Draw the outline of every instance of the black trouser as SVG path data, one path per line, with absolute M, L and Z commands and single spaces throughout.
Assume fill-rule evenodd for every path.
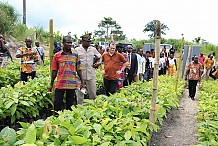
M 21 72 L 20 75 L 20 81 L 24 81 L 27 82 L 28 80 L 28 76 L 31 76 L 32 79 L 34 79 L 36 75 L 36 71 L 34 71 L 30 73 Z
M 64 109 L 63 106 L 64 108 L 63 100 L 65 92 L 66 92 L 66 109 L 69 109 L 70 110 L 72 105 L 76 105 L 77 104 L 77 100 L 75 94 L 75 89 L 57 89 L 56 87 L 55 91 L 54 106 L 54 110 L 57 111 Z
M 189 80 L 189 86 L 188 84 L 189 90 L 189 96 L 192 98 L 194 98 L 196 93 L 196 88 L 198 80 Z
M 105 78 L 104 79 L 104 85 L 107 97 L 108 95 L 109 97 L 110 93 L 112 94 L 116 92 L 117 90 L 118 84 L 118 80 L 109 80 Z

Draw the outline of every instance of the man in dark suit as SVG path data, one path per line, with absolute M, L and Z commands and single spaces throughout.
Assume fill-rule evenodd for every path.
M 132 45 L 128 45 L 127 47 L 129 62 L 130 60 L 130 69 L 128 70 L 128 74 L 127 79 L 128 77 L 129 86 L 133 81 L 134 83 L 134 78 L 137 74 L 138 68 L 137 57 L 136 53 L 136 49 L 135 48 L 134 50 Z

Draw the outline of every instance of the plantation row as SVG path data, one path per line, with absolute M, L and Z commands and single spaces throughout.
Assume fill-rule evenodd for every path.
M 73 107 L 73 111 L 66 110 L 62 112 L 58 112 L 60 116 L 56 117 L 52 116 L 47 118 L 46 120 L 37 120 L 31 124 L 29 123 L 20 122 L 22 127 L 19 132 L 7 127 L 2 130 L 0 134 L 2 143 L 6 143 L 10 145 L 15 145 L 30 144 L 39 146 L 48 145 L 62 146 L 73 145 L 93 145 L 110 146 L 115 145 L 119 146 L 130 145 L 146 145 L 150 138 L 150 133 L 159 129 L 159 125 L 151 123 L 148 119 L 150 110 L 150 104 L 152 93 L 152 82 L 137 82 L 127 87 L 122 89 L 119 92 L 109 97 L 102 95 L 97 96 L 96 100 L 85 100 L 85 104 Z M 161 76 L 159 79 L 159 90 L 156 105 L 156 123 L 162 124 L 164 116 L 173 108 L 178 107 L 179 97 L 181 96 L 183 89 L 183 84 L 180 80 L 178 93 L 176 95 L 174 84 L 175 78 Z
M 207 82 L 205 81 L 201 84 L 200 89 L 201 90 L 199 96 L 199 112 L 197 117 L 198 119 L 198 132 L 199 140 L 198 138 L 199 145 L 208 146 L 214 146 L 218 145 L 218 92 L 217 88 L 218 82 L 217 80 L 215 81 L 209 81 Z
M 41 110 L 51 108 L 53 104 L 53 99 L 51 95 L 52 94 L 48 92 L 48 87 L 50 83 L 50 75 L 49 66 L 47 62 L 44 66 L 38 66 L 37 69 L 37 77 L 33 80 L 31 80 L 23 85 L 15 84 L 19 82 L 19 64 L 13 63 L 15 64 L 11 64 L 5 69 L 1 69 L 0 72 L 1 83 L 0 86 L 3 86 L 0 90 L 0 120 L 8 118 L 12 119 L 9 122 L 13 123 L 18 120 L 23 119 L 33 118 L 39 116 Z M 103 80 L 101 74 L 99 70 L 97 70 L 97 89 L 101 89 L 103 85 Z M 6 120 L 6 126 L 8 123 L 7 122 Z

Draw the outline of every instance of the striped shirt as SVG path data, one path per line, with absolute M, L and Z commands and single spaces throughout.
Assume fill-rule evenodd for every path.
M 52 70 L 57 70 L 58 72 L 58 76 L 56 86 L 56 88 L 61 89 L 76 89 L 76 72 L 82 69 L 82 64 L 81 66 L 80 58 L 76 51 L 74 50 L 71 51 L 73 52 L 67 53 L 62 51 L 55 54 L 55 55 L 52 62 Z
M 34 51 L 34 54 L 21 57 L 21 66 L 20 68 L 21 72 L 28 73 L 33 73 L 31 72 L 36 71 L 36 66 L 35 62 L 38 61 L 38 53 L 36 49 L 34 48 L 30 48 L 22 47 L 18 49 L 16 53 L 17 54 L 33 53 Z

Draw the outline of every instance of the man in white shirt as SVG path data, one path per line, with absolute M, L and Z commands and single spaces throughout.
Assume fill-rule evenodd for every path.
M 44 63 L 44 48 L 41 46 L 39 46 L 39 42 L 37 41 L 35 41 L 36 50 L 38 51 L 39 57 L 39 62 L 40 64 Z

